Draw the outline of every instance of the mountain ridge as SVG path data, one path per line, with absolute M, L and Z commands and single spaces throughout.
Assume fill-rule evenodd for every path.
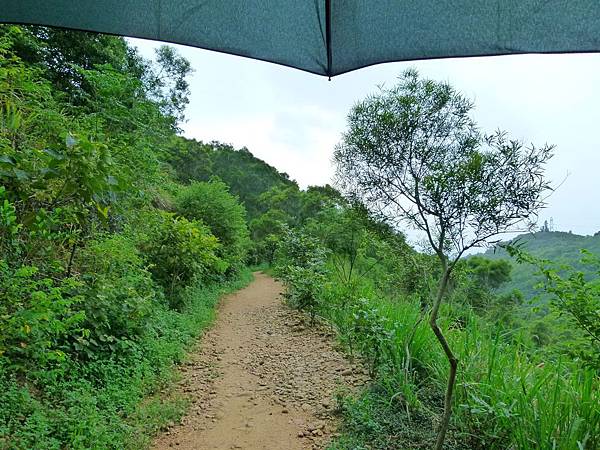
M 493 259 L 508 259 L 513 267 L 511 274 L 511 280 L 497 290 L 502 293 L 518 289 L 523 293 L 526 299 L 531 299 L 537 296 L 543 297 L 540 290 L 534 286 L 543 280 L 537 273 L 537 269 L 531 265 L 518 264 L 501 246 L 508 243 L 520 245 L 527 252 L 538 258 L 550 260 L 560 265 L 567 265 L 588 274 L 587 268 L 580 263 L 582 248 L 594 254 L 600 255 L 600 233 L 585 236 L 563 231 L 538 231 L 520 235 L 510 240 L 500 243 L 477 255 Z

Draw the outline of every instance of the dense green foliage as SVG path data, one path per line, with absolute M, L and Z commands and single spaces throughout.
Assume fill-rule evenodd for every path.
M 278 241 L 286 226 L 295 227 L 301 225 L 327 207 L 345 202 L 338 191 L 329 186 L 312 186 L 303 191 L 285 174 L 252 155 L 246 148 L 238 149 L 217 142 L 205 143 L 176 136 L 168 146 L 167 159 L 173 168 L 178 181 L 191 185 L 178 197 L 177 204 L 178 211 L 185 216 L 200 219 L 210 225 L 210 220 L 219 227 L 231 227 L 243 230 L 242 214 L 248 222 L 249 238 L 233 242 L 227 235 L 228 231 L 223 229 L 218 237 L 223 244 L 224 259 L 230 259 L 234 269 L 240 264 L 239 254 L 250 253 L 249 261 L 254 264 L 265 262 L 271 264 Z M 220 203 L 221 217 L 203 217 L 199 212 L 203 201 Z M 244 213 L 235 211 L 227 205 L 228 194 L 237 197 L 245 209 Z M 186 212 L 187 205 L 193 205 L 195 212 Z
M 216 237 L 211 233 L 210 229 L 200 222 L 190 221 L 183 217 L 177 217 L 167 213 L 163 213 L 153 218 L 156 222 L 153 226 L 150 237 L 139 244 L 146 254 L 149 265 L 149 269 L 157 283 L 161 285 L 170 300 L 173 307 L 179 304 L 178 298 L 184 288 L 198 281 L 204 283 L 215 281 L 217 277 L 225 271 L 227 264 L 217 254 L 221 247 Z
M 319 241 L 301 233 L 295 233 L 290 231 L 285 234 L 278 247 L 279 256 L 276 272 L 283 280 L 288 289 L 284 296 L 293 307 L 309 312 L 313 322 L 317 311 L 321 294 L 321 287 L 325 279 L 324 269 L 326 258 L 325 250 L 319 245 Z
M 244 261 L 249 245 L 249 236 L 246 219 L 246 212 L 243 206 L 239 203 L 237 198 L 231 195 L 227 184 L 213 178 L 210 182 L 195 182 L 181 190 L 177 198 L 176 205 L 177 212 L 188 219 L 201 221 L 206 224 L 219 241 L 220 249 L 216 252 L 229 265 L 228 269 L 235 271 L 239 269 Z
M 583 255 L 579 263 L 587 269 L 586 273 L 577 270 L 572 267 L 532 256 L 524 251 L 520 247 L 506 246 L 507 251 L 521 264 L 531 264 L 536 268 L 544 280 L 541 286 L 550 296 L 550 309 L 560 317 L 565 319 L 570 327 L 575 329 L 574 337 L 567 342 L 563 342 L 564 350 L 573 356 L 582 360 L 593 368 L 600 370 L 600 277 L 600 258 L 587 250 L 582 250 Z M 589 277 L 590 272 L 596 276 Z
M 119 352 L 108 355 L 91 352 L 92 358 L 86 361 L 67 360 L 46 368 L 45 372 L 30 367 L 25 379 L 15 371 L 4 368 L 0 380 L 0 447 L 12 449 L 133 449 L 146 448 L 150 443 L 150 437 L 170 422 L 179 420 L 185 410 L 185 403 L 181 399 L 164 396 L 160 393 L 172 380 L 171 365 L 185 360 L 184 349 L 191 345 L 206 326 L 212 321 L 216 304 L 221 295 L 238 289 L 250 281 L 251 273 L 245 272 L 235 281 L 203 288 L 199 286 L 187 291 L 180 311 L 154 305 L 152 314 L 145 324 L 145 334 L 135 342 L 118 341 Z
M 173 178 L 168 156 L 187 102 L 189 63 L 168 46 L 158 49 L 155 62 L 144 60 L 121 38 L 36 27 L 1 26 L 0 31 L 0 392 L 0 449 L 118 449 L 143 447 L 162 424 L 182 413 L 182 404 L 170 402 L 157 409 L 160 398 L 140 404 L 170 378 L 172 364 L 182 360 L 185 348 L 210 320 L 219 294 L 249 280 L 244 265 L 248 234 L 243 206 L 218 182 L 206 184 L 213 191 L 202 193 L 198 186 L 184 187 Z M 185 201 L 205 194 L 201 208 Z M 173 199 L 181 200 L 181 211 L 172 212 Z
M 289 179 L 288 175 L 280 173 L 273 167 L 255 157 L 245 148 L 237 150 L 230 146 L 216 142 L 207 144 L 193 140 L 177 137 L 168 148 L 169 161 L 175 170 L 179 180 L 184 183 L 189 183 L 193 181 L 209 181 L 211 177 L 215 176 L 219 178 L 229 186 L 231 193 L 238 196 L 248 212 L 248 216 L 251 220 L 264 212 L 263 207 L 259 199 L 260 195 L 272 188 L 280 186 L 292 187 L 298 190 L 297 184 Z
M 0 28 L 0 381 L 1 385 L 0 448 L 22 449 L 81 448 L 140 448 L 162 424 L 182 413 L 182 404 L 170 402 L 159 408 L 160 397 L 140 407 L 140 402 L 168 380 L 171 364 L 182 359 L 184 348 L 209 320 L 219 292 L 240 285 L 236 280 L 248 280 L 245 264 L 271 260 L 287 226 L 298 226 L 342 199 L 331 187 L 314 187 L 302 192 L 294 181 L 244 150 L 217 143 L 205 144 L 177 136 L 177 126 L 187 102 L 189 64 L 168 47 L 158 49 L 155 62 L 144 60 L 121 38 L 36 27 L 4 26 Z

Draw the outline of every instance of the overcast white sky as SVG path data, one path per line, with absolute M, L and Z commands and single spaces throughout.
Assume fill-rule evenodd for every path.
M 498 128 L 508 131 L 512 136 L 537 145 L 547 143 L 556 144 L 556 153 L 548 168 L 548 177 L 555 185 L 564 182 L 549 199 L 549 206 L 541 215 L 541 219 L 553 217 L 556 229 L 582 234 L 592 234 L 600 229 L 600 209 L 597 202 L 600 189 L 600 54 L 574 55 L 531 55 L 452 59 L 380 65 L 336 77 L 332 80 L 268 63 L 181 46 L 175 46 L 191 63 L 195 71 L 190 81 L 191 96 L 186 115 L 189 120 L 183 126 L 185 136 L 205 141 L 218 140 L 239 147 L 246 146 L 253 154 L 288 174 L 303 187 L 330 182 L 333 171 L 331 155 L 346 125 L 346 116 L 353 103 L 376 91 L 379 84 L 392 85 L 401 71 L 414 66 L 426 77 L 450 82 L 475 102 L 474 116 L 483 130 L 491 132 Z M 145 57 L 151 57 L 157 43 L 131 39 Z

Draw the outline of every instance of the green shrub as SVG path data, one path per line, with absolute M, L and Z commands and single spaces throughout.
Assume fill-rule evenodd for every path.
M 74 278 L 58 280 L 42 275 L 36 266 L 22 266 L 12 270 L 4 260 L 0 260 L 0 362 L 20 372 L 30 368 L 42 368 L 49 362 L 63 361 L 66 356 L 66 342 L 71 336 L 82 333 L 81 326 L 86 315 L 79 309 L 83 299 L 78 294 L 82 284 Z
M 371 374 L 374 375 L 376 370 L 381 364 L 385 364 L 385 358 L 390 356 L 393 351 L 394 339 L 395 335 L 394 330 L 394 324 L 386 317 L 380 314 L 377 308 L 371 305 L 368 299 L 361 298 L 355 303 L 351 309 L 352 325 L 352 332 L 356 345 L 357 350 L 365 357 L 369 365 Z
M 259 264 L 265 262 L 269 264 L 273 264 L 276 250 L 279 243 L 280 237 L 286 227 L 287 214 L 282 211 L 277 209 L 271 209 L 250 222 L 249 227 L 252 239 L 252 247 L 250 251 L 250 259 L 253 264 Z
M 313 321 L 318 310 L 325 278 L 325 266 L 327 253 L 318 240 L 298 231 L 287 231 L 277 250 L 277 261 L 275 269 L 275 273 L 283 282 L 286 288 L 285 297 L 292 306 L 310 313 Z
M 155 306 L 162 300 L 152 280 L 150 272 L 144 267 L 144 261 L 131 238 L 121 235 L 112 235 L 89 244 L 82 252 L 77 269 L 82 273 L 81 278 L 85 283 L 81 305 L 85 314 L 83 325 L 86 331 L 84 335 L 75 340 L 74 345 L 77 351 L 84 352 L 86 356 L 92 357 L 99 351 L 115 352 L 119 346 L 127 341 L 138 339 L 143 333 Z
M 7 255 L 12 252 L 18 251 L 18 244 L 17 242 L 18 234 L 22 226 L 18 221 L 14 204 L 10 202 L 6 197 L 6 191 L 4 187 L 0 185 L 0 257 L 3 255 Z
M 208 226 L 212 234 L 217 237 L 221 245 L 216 254 L 229 263 L 229 272 L 240 269 L 250 245 L 248 228 L 246 222 L 246 211 L 235 196 L 229 193 L 229 187 L 217 178 L 207 182 L 196 182 L 182 189 L 177 198 L 177 212 L 188 219 L 202 222 Z
M 142 243 L 141 248 L 150 263 L 149 269 L 157 283 L 162 286 L 171 306 L 178 309 L 181 305 L 181 293 L 184 288 L 191 285 L 195 281 L 207 282 L 216 280 L 227 268 L 227 263 L 216 255 L 221 246 L 216 237 L 211 234 L 209 228 L 197 221 L 190 221 L 183 217 L 178 217 L 168 213 L 161 213 L 156 221 L 155 226 L 147 241 Z
M 550 307 L 559 315 L 565 318 L 571 326 L 578 332 L 579 336 L 569 342 L 570 351 L 571 355 L 580 358 L 597 371 L 600 371 L 600 257 L 582 249 L 582 256 L 580 264 L 588 270 L 594 277 L 587 276 L 583 271 L 579 271 L 568 265 L 561 265 L 551 261 L 538 258 L 528 254 L 517 247 L 508 246 L 507 250 L 511 255 L 516 256 L 518 262 L 532 264 L 543 277 L 543 286 L 546 293 L 550 295 Z

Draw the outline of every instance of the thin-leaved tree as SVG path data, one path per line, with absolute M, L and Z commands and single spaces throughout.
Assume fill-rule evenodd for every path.
M 431 304 L 430 325 L 448 360 L 450 367 L 444 405 L 435 448 L 442 449 L 451 414 L 452 399 L 458 364 L 458 360 L 437 322 L 440 306 L 447 292 L 451 274 L 458 260 L 471 248 L 484 246 L 496 241 L 501 233 L 529 229 L 538 210 L 544 206 L 545 193 L 551 189 L 543 176 L 546 163 L 552 155 L 552 146 L 527 146 L 499 131 L 491 135 L 481 134 L 470 114 L 474 104 L 447 84 L 420 78 L 416 70 L 408 70 L 401 75 L 397 84 L 390 88 L 383 88 L 376 94 L 355 105 L 348 116 L 349 125 L 334 153 L 337 183 L 344 192 L 359 198 L 372 210 L 393 223 L 404 222 L 423 233 L 428 244 L 439 260 L 441 270 L 437 290 Z

